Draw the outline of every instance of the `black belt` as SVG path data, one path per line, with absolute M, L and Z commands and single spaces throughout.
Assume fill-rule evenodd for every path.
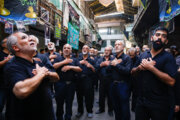
M 114 80 L 113 83 L 116 84 L 120 83 L 124 83 L 126 81 L 120 81 Z

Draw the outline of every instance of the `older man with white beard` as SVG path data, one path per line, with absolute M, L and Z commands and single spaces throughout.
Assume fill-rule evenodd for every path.
M 92 77 L 95 71 L 95 69 L 93 65 L 94 65 L 94 60 L 91 59 L 88 54 L 89 52 L 89 47 L 86 45 L 84 45 L 82 49 L 82 54 L 83 56 L 79 58 L 80 64 L 81 69 L 82 67 L 82 72 L 80 73 L 79 80 L 77 82 L 77 93 L 78 109 L 78 114 L 77 112 L 76 117 L 80 117 L 83 113 L 84 111 L 83 102 L 84 104 L 83 99 L 83 97 L 85 97 L 85 101 L 86 109 L 88 113 L 89 114 L 87 114 L 89 118 L 92 118 L 93 116 L 93 112 L 92 110 L 93 106 L 94 92 L 93 85 L 93 81 Z
M 108 46 L 107 48 L 106 46 L 104 53 L 104 57 L 100 58 L 97 62 L 96 64 L 97 72 L 99 75 L 100 82 L 99 93 L 99 110 L 95 113 L 98 114 L 105 112 L 105 98 L 107 97 L 108 113 L 111 117 L 113 114 L 112 101 L 111 101 L 109 92 L 110 90 L 110 86 L 112 82 L 111 75 L 112 77 L 112 75 L 109 70 L 109 68 L 111 61 L 115 58 L 111 57 L 111 54 L 112 50 L 110 46 Z
M 15 55 L 5 66 L 4 70 L 5 74 L 6 83 L 8 86 L 7 98 L 6 115 L 6 120 L 54 120 L 55 118 L 52 108 L 52 100 L 50 95 L 48 91 L 49 91 L 49 82 L 50 80 L 55 81 L 59 80 L 58 74 L 54 71 L 53 67 L 52 69 L 47 69 L 43 64 L 38 61 L 34 61 L 33 59 L 33 55 L 34 55 L 37 49 L 35 41 L 32 39 L 30 39 L 28 35 L 21 32 L 17 32 L 8 37 L 7 44 L 7 46 L 10 52 Z M 50 79 L 45 79 L 48 78 Z
M 131 66 L 131 58 L 123 52 L 125 46 L 123 41 L 117 40 L 115 43 L 115 51 L 116 53 L 114 61 L 113 59 L 110 65 L 110 69 L 112 76 L 113 83 L 111 85 L 110 92 L 112 100 L 114 110 L 115 114 L 115 119 L 118 120 L 130 120 L 130 115 L 129 100 L 130 94 L 129 85 Z
M 49 60 L 52 62 L 54 62 L 54 59 L 60 56 L 60 54 L 56 52 L 55 51 L 55 44 L 53 42 L 49 42 L 47 48 L 48 46 L 48 52 L 44 54 L 49 58 Z

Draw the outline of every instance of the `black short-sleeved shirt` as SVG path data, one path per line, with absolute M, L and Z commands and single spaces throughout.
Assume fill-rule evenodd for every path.
M 123 61 L 115 66 L 110 66 L 110 68 L 112 76 L 112 80 L 115 81 L 126 81 L 126 82 L 130 80 L 130 73 L 132 64 L 131 59 L 129 56 L 123 53 L 122 55 L 118 57 L 116 55 L 115 58 L 119 59 L 123 59 L 121 60 Z
M 100 67 L 100 64 L 105 61 L 106 61 L 105 58 L 106 57 L 102 57 L 101 59 L 100 57 L 96 63 L 97 72 L 99 73 L 101 79 L 103 76 L 103 78 L 108 77 L 106 78 L 111 78 L 112 75 L 110 71 L 109 70 L 109 66 L 111 65 L 107 66 Z M 115 57 L 109 57 L 109 61 L 112 61 L 114 58 Z
M 1 89 L 3 87 L 5 87 L 5 83 L 3 75 L 4 74 L 3 70 L 4 66 L 3 65 L 0 69 L 0 85 Z M 0 61 L 2 61 L 9 55 L 7 54 L 2 51 L 0 51 Z
M 56 70 L 58 74 L 61 78 L 60 82 L 61 81 L 73 81 L 75 77 L 75 74 L 76 72 L 72 70 L 67 70 L 69 71 L 63 72 L 61 70 L 62 68 L 67 65 L 74 66 L 79 66 L 79 61 L 75 58 L 71 57 L 72 61 L 73 59 L 72 63 L 67 64 L 60 67 Z M 54 63 L 60 62 L 66 59 L 62 56 L 60 56 L 56 58 L 53 63 Z
M 32 70 L 36 68 L 36 64 L 39 64 L 40 66 L 44 66 L 42 63 L 35 61 L 32 63 L 22 58 L 18 57 L 14 57 L 6 64 L 4 68 L 5 76 L 6 81 L 8 86 L 7 101 L 6 112 L 6 116 L 7 120 L 54 120 L 54 115 L 52 107 L 52 101 L 51 96 L 49 93 L 49 83 L 48 79 L 44 79 L 36 90 L 30 95 L 27 98 L 23 99 L 19 99 L 15 96 L 13 92 L 13 88 L 17 82 L 22 81 L 26 79 L 31 78 L 34 76 L 32 72 Z M 49 68 L 50 71 L 54 71 L 54 69 L 51 69 Z
M 54 69 L 52 65 L 52 64 L 47 56 L 43 54 L 38 53 L 33 57 L 35 58 L 39 58 L 40 59 L 40 63 L 42 63 L 46 68 L 50 69 Z
M 173 88 L 169 86 L 160 80 L 156 75 L 151 72 L 147 70 L 146 71 L 142 71 L 139 73 L 140 77 L 140 82 L 138 83 L 141 91 L 140 92 L 140 100 L 144 99 L 145 101 L 143 102 L 151 107 L 153 107 L 162 108 L 163 106 L 167 108 L 167 104 L 169 106 L 171 101 L 172 89 Z M 138 65 L 141 63 L 142 59 L 151 58 L 156 62 L 155 67 L 159 70 L 165 73 L 166 73 L 172 77 L 175 78 L 177 74 L 177 69 L 175 60 L 171 54 L 163 50 L 162 52 L 157 55 L 153 58 L 150 52 L 151 51 L 146 51 L 142 54 L 140 55 L 137 66 Z
M 57 57 L 60 57 L 61 55 L 59 53 L 55 52 L 54 51 L 53 55 L 57 55 Z M 50 53 L 49 52 L 48 52 L 44 54 L 48 59 L 50 55 Z
M 80 64 L 80 66 L 82 70 L 83 71 L 79 73 L 80 77 L 84 77 L 84 76 L 88 77 L 92 77 L 92 76 L 94 73 L 91 68 L 89 68 L 85 65 Z M 89 63 L 93 66 L 95 66 L 95 61 L 93 60 L 88 56 L 89 57 L 85 60 L 89 62 L 87 63 Z M 79 57 L 79 61 L 83 60 L 83 57 Z

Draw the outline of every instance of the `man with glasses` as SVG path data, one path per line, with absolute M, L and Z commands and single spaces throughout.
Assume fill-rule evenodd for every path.
M 152 47 L 150 51 L 145 51 L 140 57 L 137 63 L 137 67 L 132 69 L 132 73 L 139 73 L 141 82 L 139 84 L 141 91 L 138 97 L 136 108 L 136 120 L 169 120 L 170 107 L 172 106 L 172 93 L 173 95 L 172 87 L 175 83 L 175 77 L 177 72 L 176 63 L 172 55 L 164 50 L 164 46 L 168 43 L 168 31 L 167 29 L 162 27 L 157 27 L 159 28 L 156 28 L 154 33 L 152 37 L 151 38 L 152 43 Z

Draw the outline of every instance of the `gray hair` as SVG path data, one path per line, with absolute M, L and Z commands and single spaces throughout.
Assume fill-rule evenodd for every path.
M 105 47 L 106 48 L 110 48 L 111 52 L 113 49 L 114 48 L 110 45 Z
M 123 47 L 125 47 L 125 44 L 123 40 L 118 40 L 116 41 L 115 42 L 115 43 L 118 42 L 122 43 Z
M 71 45 L 67 43 L 67 44 L 66 43 L 63 47 L 63 49 L 65 45 L 68 45 L 70 46 L 70 50 L 72 51 L 72 46 Z
M 82 48 L 86 46 L 88 47 L 89 50 L 90 48 L 88 45 L 84 45 Z
M 130 54 L 130 52 L 135 52 L 136 55 L 136 48 L 133 47 L 129 49 L 127 53 Z
M 12 47 L 13 45 L 17 45 L 17 40 L 18 40 L 17 36 L 13 35 L 12 35 L 8 37 L 7 40 L 7 47 L 10 52 L 11 52 L 14 56 L 16 52 L 15 51 Z

